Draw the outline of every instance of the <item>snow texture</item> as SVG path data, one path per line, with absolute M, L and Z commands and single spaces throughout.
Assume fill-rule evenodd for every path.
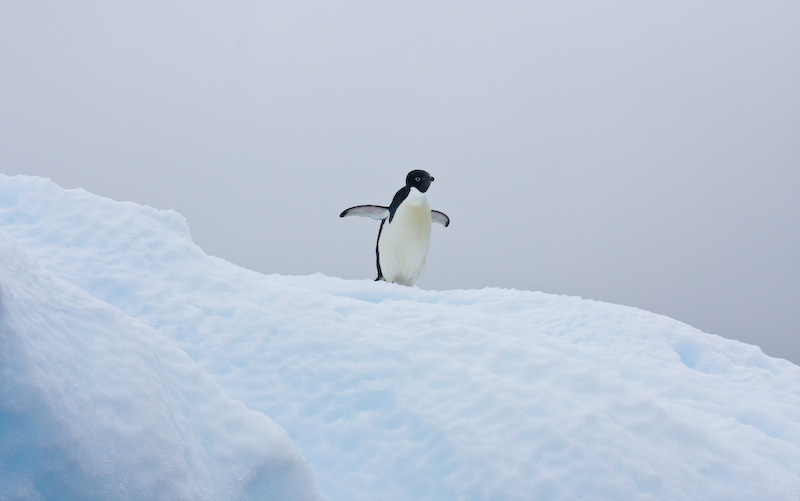
M 44 178 L 0 177 L 0 499 L 315 499 L 343 500 L 414 499 L 800 499 L 800 366 L 764 355 L 758 347 L 707 334 L 672 319 L 629 307 L 536 292 L 497 289 L 428 291 L 379 282 L 345 280 L 323 276 L 266 276 L 209 256 L 192 243 L 186 223 L 178 213 L 109 200 L 80 190 L 64 190 Z

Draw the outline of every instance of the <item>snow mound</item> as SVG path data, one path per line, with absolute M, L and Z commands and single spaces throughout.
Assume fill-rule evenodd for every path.
M 70 457 L 54 469 L 40 468 L 31 454 L 2 445 L 4 469 L 11 459 L 15 478 L 33 478 L 32 470 L 58 488 L 70 478 L 69 468 L 79 468 L 97 498 L 123 485 L 160 492 L 158 485 L 169 480 L 177 495 L 204 491 L 214 498 L 243 470 L 265 473 L 264 486 L 286 478 L 275 463 L 286 457 L 294 475 L 281 485 L 313 497 L 313 481 L 303 476 L 303 463 L 267 415 L 284 428 L 308 462 L 325 499 L 797 499 L 800 495 L 800 366 L 764 355 L 757 347 L 709 335 L 674 320 L 633 308 L 542 293 L 499 289 L 428 291 L 369 281 L 351 281 L 321 276 L 265 276 L 206 255 L 192 243 L 185 223 L 179 215 L 58 187 L 44 179 L 0 176 L 0 226 L 16 243 L 0 241 L 10 259 L 21 259 L 17 244 L 39 264 L 0 269 L 3 292 L 3 371 L 15 377 L 2 389 L 8 423 L 6 433 L 40 452 L 63 434 L 59 453 Z M 55 339 L 46 342 L 22 331 L 26 325 Z M 110 449 L 139 450 L 118 459 L 105 455 Z M 69 330 L 42 327 L 47 322 L 76 328 Z M 236 485 L 233 490 L 246 498 L 248 488 Z M 80 387 L 73 399 L 64 384 Z M 246 438 L 267 436 L 257 447 Z M 105 481 L 96 471 L 115 471 Z M 234 455 L 240 464 L 219 459 Z
M 229 398 L 199 366 L 161 334 L 41 268 L 0 229 L 0 469 L 0 499 L 317 499 L 315 483 L 306 463 L 284 430 L 270 419 Z

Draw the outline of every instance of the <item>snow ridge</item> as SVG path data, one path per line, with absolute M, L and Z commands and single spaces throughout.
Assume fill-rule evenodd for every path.
M 319 276 L 265 276 L 208 256 L 192 242 L 184 220 L 176 213 L 108 200 L 80 190 L 63 190 L 43 178 L 0 178 L 0 258 L 0 327 L 2 331 L 2 435 L 3 490 L 22 484 L 21 495 L 61 486 L 73 468 L 83 476 L 74 498 L 105 497 L 139 489 L 159 497 L 256 498 L 277 488 L 275 499 L 313 498 L 318 491 L 327 499 L 797 499 L 800 494 L 800 366 L 764 355 L 757 347 L 707 334 L 674 320 L 633 308 L 542 293 L 499 289 L 434 291 Z M 47 467 L 36 467 L 51 442 L 59 444 Z M 34 452 L 21 452 L 27 442 Z

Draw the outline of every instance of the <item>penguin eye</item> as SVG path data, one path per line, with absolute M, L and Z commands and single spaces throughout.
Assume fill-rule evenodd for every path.
M 416 182 L 418 182 L 422 179 L 419 177 L 417 177 L 415 178 Z

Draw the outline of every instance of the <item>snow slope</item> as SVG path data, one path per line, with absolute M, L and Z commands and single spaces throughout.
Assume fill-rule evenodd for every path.
M 213 379 L 163 335 L 57 277 L 34 262 L 6 234 L 0 231 L 0 462 L 0 499 L 230 499 L 234 498 L 317 499 L 312 472 L 283 429 L 268 418 L 229 398 Z
M 64 190 L 42 178 L 0 176 L 0 327 L 2 331 L 0 499 L 17 494 L 63 492 L 82 499 L 142 491 L 147 498 L 262 498 L 314 498 L 317 486 L 325 499 L 800 499 L 800 366 L 764 355 L 757 347 L 709 335 L 671 319 L 632 308 L 542 293 L 499 289 L 436 291 L 321 276 L 265 276 L 206 255 L 192 243 L 186 223 L 177 213 L 104 199 L 81 190 Z M 294 447 L 271 419 L 289 433 Z

